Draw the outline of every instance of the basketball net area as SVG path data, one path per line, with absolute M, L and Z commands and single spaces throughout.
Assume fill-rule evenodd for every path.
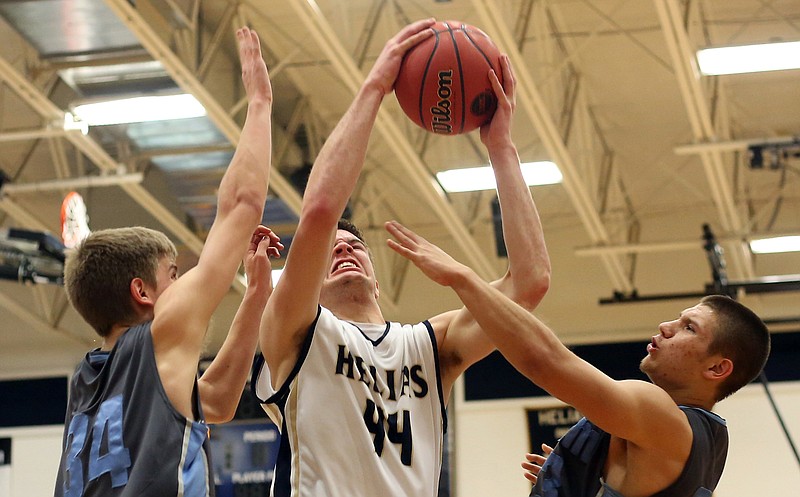
M 62 236 L 63 245 L 68 249 L 76 246 L 91 233 L 88 223 L 88 215 L 85 203 L 81 195 L 74 191 L 66 195 L 62 203 L 60 215 Z

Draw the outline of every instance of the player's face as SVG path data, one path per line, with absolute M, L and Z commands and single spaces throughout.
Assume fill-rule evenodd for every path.
M 346 282 L 357 280 L 366 281 L 371 287 L 375 288 L 375 276 L 367 245 L 353 234 L 345 230 L 338 229 L 334 243 L 328 275 L 325 283 Z
M 647 355 L 640 364 L 640 368 L 654 383 L 667 389 L 685 386 L 699 377 L 713 362 L 708 352 L 708 348 L 713 339 L 716 322 L 716 316 L 710 307 L 699 304 L 683 311 L 677 319 L 659 324 L 659 334 L 653 336 L 651 342 L 647 347 Z

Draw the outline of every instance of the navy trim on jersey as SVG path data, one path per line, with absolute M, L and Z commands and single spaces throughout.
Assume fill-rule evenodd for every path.
M 277 456 L 274 470 L 273 493 L 272 497 L 290 497 L 291 493 L 291 488 L 290 481 L 292 465 L 291 463 L 292 453 L 289 441 L 289 437 L 285 435 L 287 432 L 286 419 L 283 413 L 283 408 L 281 407 L 283 421 L 282 423 L 279 450 Z
M 385 330 L 381 336 L 375 340 L 371 339 L 358 325 L 349 321 L 345 321 L 349 324 L 357 328 L 363 337 L 374 346 L 378 346 L 385 338 L 388 334 L 390 328 L 390 324 L 387 320 L 385 327 Z
M 285 401 L 288 396 L 291 382 L 297 375 L 309 352 L 314 333 L 321 311 L 321 306 L 318 305 L 317 314 L 310 326 L 294 367 L 285 381 L 275 394 L 264 400 L 259 397 L 256 391 L 256 387 L 258 376 L 263 367 L 267 367 L 263 355 L 260 355 L 256 358 L 251 379 L 251 390 L 258 401 L 264 404 L 274 404 L 278 405 L 282 412 Z
M 282 421 L 280 443 L 274 471 L 274 493 L 272 497 L 290 497 L 291 493 L 290 481 L 292 465 L 292 452 L 287 432 L 285 407 L 289 396 L 291 383 L 297 375 L 309 352 L 314 332 L 322 309 L 319 305 L 317 315 L 311 325 L 294 368 L 278 391 L 263 403 L 268 404 L 274 404 L 279 408 Z
M 253 360 L 253 364 L 251 369 L 250 388 L 252 395 L 261 403 L 265 402 L 257 395 L 256 391 L 256 385 L 258 377 L 262 369 L 262 366 L 264 366 L 265 360 L 260 350 L 255 356 Z
M 445 400 L 442 389 L 440 367 L 440 360 L 438 350 L 438 345 L 434 331 L 429 321 L 425 320 L 423 323 L 427 329 L 431 340 L 435 364 L 437 384 L 437 390 L 440 402 L 443 424 L 443 433 L 446 434 L 448 426 L 448 420 L 446 410 Z
M 251 373 L 250 390 L 253 395 L 260 403 L 266 402 L 260 398 L 257 393 L 256 389 L 258 376 L 262 370 L 262 367 L 266 367 L 265 364 L 265 360 L 262 354 L 259 352 L 254 359 L 252 368 Z
M 679 405 L 679 408 L 683 410 L 689 410 L 689 409 L 693 410 L 698 411 L 704 414 L 709 418 L 727 427 L 727 421 L 718 414 L 699 407 L 696 407 L 684 405 Z
M 110 351 L 105 351 L 98 349 L 96 349 L 89 352 L 86 357 L 88 362 L 95 370 L 99 372 L 105 364 L 110 354 Z

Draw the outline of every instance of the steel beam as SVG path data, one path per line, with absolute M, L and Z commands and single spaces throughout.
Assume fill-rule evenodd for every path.
M 8 297 L 4 294 L 0 292 L 0 305 L 23 321 L 28 323 L 37 330 L 43 333 L 64 338 L 84 346 L 88 347 L 92 345 L 93 340 L 86 338 L 79 337 L 68 331 L 56 326 L 52 326 L 44 320 L 32 313 L 23 306 Z
M 683 16 L 679 6 L 675 0 L 654 0 L 655 5 L 672 61 L 681 94 L 683 98 L 692 132 L 697 143 L 707 143 L 719 141 L 714 125 L 711 112 L 701 84 L 692 44 L 683 24 Z M 724 161 L 721 148 L 704 148 L 698 151 L 720 219 L 723 229 L 734 235 L 746 235 L 747 228 L 737 209 L 730 182 L 725 170 Z M 729 244 L 732 249 L 729 253 L 734 262 L 732 269 L 745 278 L 753 278 L 755 273 L 749 251 L 740 243 Z
M 2 80 L 46 121 L 53 123 L 63 123 L 64 111 L 57 106 L 39 91 L 33 84 L 28 81 L 9 63 L 4 59 L 0 57 L 0 80 Z M 139 184 L 125 184 L 120 186 L 148 212 L 158 220 L 195 254 L 199 254 L 203 244 L 201 240 L 157 200 Z M 104 171 L 116 173 L 125 170 L 124 166 L 116 161 L 92 138 L 79 132 L 69 132 L 64 135 L 73 145 L 85 155 L 99 168 Z
M 171 49 L 159 34 L 155 32 L 131 3 L 126 0 L 104 0 L 108 6 L 135 35 L 142 45 L 156 60 L 160 61 L 166 71 L 183 90 L 194 95 L 197 99 L 206 109 L 208 118 L 215 124 L 220 131 L 234 146 L 238 145 L 241 132 L 241 128 L 195 75 Z M 302 201 L 300 196 L 288 180 L 273 168 L 270 174 L 270 188 L 296 213 L 300 212 Z
M 557 164 L 563 175 L 563 185 L 579 217 L 591 240 L 597 244 L 609 244 L 610 237 L 599 214 L 594 205 L 588 189 L 581 179 L 579 170 L 560 134 L 558 129 L 531 77 L 524 70 L 526 63 L 508 27 L 501 18 L 503 10 L 491 0 L 471 0 L 482 22 L 482 27 L 507 53 L 516 70 L 517 80 L 517 100 L 539 136 L 551 159 Z M 627 292 L 634 289 L 621 261 L 615 254 L 600 253 L 601 260 L 615 288 Z
M 37 229 L 41 231 L 49 231 L 50 227 L 35 217 L 25 209 L 7 196 L 2 195 L 2 190 L 0 190 L 0 209 L 6 212 L 10 217 L 14 219 L 22 226 L 29 228 Z

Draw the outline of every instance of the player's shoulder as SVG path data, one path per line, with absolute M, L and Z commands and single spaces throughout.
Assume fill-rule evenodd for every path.
M 458 313 L 458 309 L 435 315 L 427 320 L 437 337 L 446 334 Z

